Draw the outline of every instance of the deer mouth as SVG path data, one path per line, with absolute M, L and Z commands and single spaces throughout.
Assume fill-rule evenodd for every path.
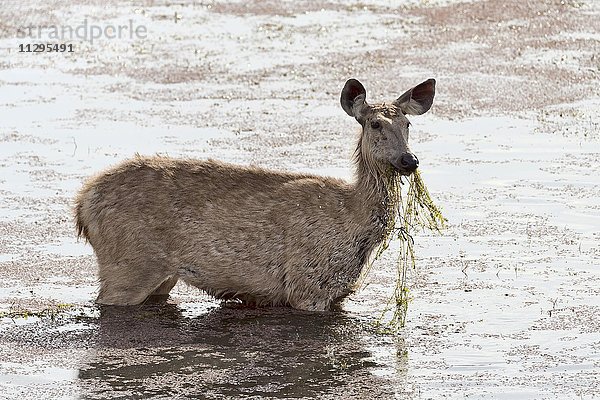
M 416 169 L 411 170 L 407 170 L 402 168 L 398 168 L 394 166 L 395 171 L 399 174 L 403 176 L 410 176 Z

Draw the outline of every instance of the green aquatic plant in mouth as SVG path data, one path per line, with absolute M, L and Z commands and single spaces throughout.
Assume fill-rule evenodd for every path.
M 374 257 L 374 261 L 378 259 L 383 252 L 387 250 L 394 239 L 399 241 L 399 253 L 396 271 L 396 284 L 393 294 L 388 301 L 378 321 L 378 325 L 386 325 L 388 329 L 396 329 L 404 327 L 409 304 L 411 297 L 407 281 L 408 271 L 416 268 L 413 234 L 426 229 L 439 233 L 444 228 L 447 221 L 443 216 L 439 208 L 434 203 L 424 183 L 418 170 L 407 177 L 400 174 L 394 170 L 391 170 L 386 183 L 388 195 L 388 221 L 383 240 Z M 403 179 L 408 180 L 408 189 L 405 196 L 402 196 Z M 389 320 L 385 322 L 385 317 L 389 312 L 393 313 Z M 366 270 L 363 279 L 372 267 L 372 262 Z

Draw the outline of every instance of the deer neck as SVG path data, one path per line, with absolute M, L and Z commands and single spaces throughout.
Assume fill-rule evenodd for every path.
M 375 224 L 378 228 L 385 229 L 390 218 L 390 206 L 393 201 L 390 197 L 390 188 L 394 177 L 392 173 L 362 154 L 359 147 L 355 156 L 356 166 L 354 188 L 354 202 L 357 209 L 357 213 L 367 220 L 361 221 L 366 225 L 371 225 Z

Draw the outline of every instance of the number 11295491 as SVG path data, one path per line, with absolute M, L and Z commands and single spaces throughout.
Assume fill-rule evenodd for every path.
M 73 44 L 67 44 L 37 43 L 30 43 L 28 44 L 19 44 L 19 52 L 26 53 L 58 52 L 63 53 L 65 52 L 74 53 L 74 48 Z

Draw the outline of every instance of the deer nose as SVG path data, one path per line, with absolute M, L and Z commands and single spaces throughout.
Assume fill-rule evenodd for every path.
M 417 169 L 419 162 L 417 158 L 414 154 L 410 153 L 406 153 L 401 156 L 400 165 L 406 170 L 411 172 Z

